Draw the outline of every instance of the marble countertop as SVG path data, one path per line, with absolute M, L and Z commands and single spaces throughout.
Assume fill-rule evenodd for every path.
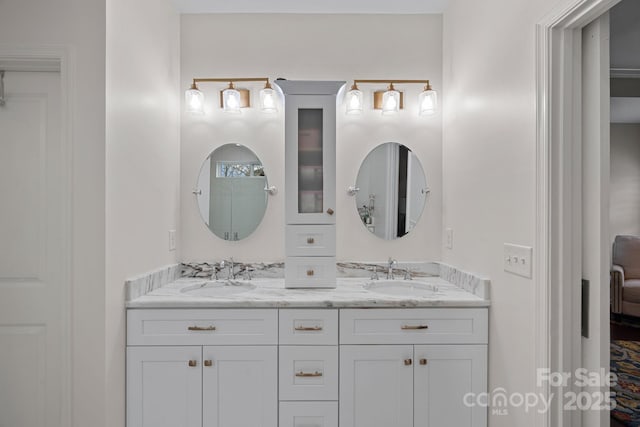
M 436 286 L 437 290 L 432 294 L 424 296 L 404 295 L 387 295 L 364 289 L 363 285 L 372 281 L 367 278 L 359 277 L 337 278 L 337 287 L 333 289 L 285 289 L 283 278 L 257 278 L 246 282 L 256 287 L 246 292 L 223 296 L 194 296 L 182 291 L 188 288 L 192 288 L 204 283 L 204 279 L 192 278 L 180 278 L 126 302 L 127 308 L 293 308 L 322 308 L 333 307 L 339 308 L 406 307 L 489 307 L 490 301 L 465 290 L 439 277 L 430 277 L 412 281 L 416 283 L 425 283 Z M 398 280 L 399 286 L 407 282 Z

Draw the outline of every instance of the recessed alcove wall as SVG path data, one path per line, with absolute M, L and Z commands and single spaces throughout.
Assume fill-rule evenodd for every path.
M 442 100 L 442 15 L 377 15 L 205 14 L 181 16 L 181 82 L 185 90 L 193 77 L 263 77 L 308 80 L 345 80 L 349 86 L 353 79 L 430 79 Z M 442 235 L 442 124 L 441 113 L 431 117 L 419 117 L 417 113 L 417 97 L 422 85 L 397 85 L 405 94 L 405 110 L 392 118 L 370 108 L 372 90 L 383 89 L 385 85 L 360 85 L 365 94 L 365 112 L 359 116 L 345 116 L 343 106 L 337 110 L 337 193 L 335 210 L 337 215 L 337 260 L 380 260 L 392 256 L 401 260 L 440 260 Z M 214 102 L 224 85 L 202 84 L 201 88 L 209 100 L 205 116 L 182 115 L 181 150 L 181 259 L 208 261 L 231 257 L 243 261 L 280 261 L 284 259 L 284 119 L 282 109 L 275 115 L 264 114 L 257 109 L 249 109 L 238 115 L 224 114 Z M 281 192 L 271 198 L 263 222 L 251 236 L 239 242 L 223 241 L 210 233 L 200 218 L 192 192 L 202 161 L 216 147 L 231 142 L 245 144 L 263 161 L 270 185 L 276 185 Z M 384 241 L 366 231 L 357 214 L 354 199 L 346 194 L 347 186 L 354 185 L 360 164 L 371 149 L 390 140 L 410 147 L 418 156 L 425 170 L 430 192 L 425 210 L 417 226 L 409 235 L 394 241 Z M 252 103 L 256 103 L 260 84 L 237 85 L 252 89 Z

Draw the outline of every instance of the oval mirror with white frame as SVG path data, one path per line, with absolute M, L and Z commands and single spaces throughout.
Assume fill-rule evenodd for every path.
M 389 142 L 380 145 L 373 149 L 364 160 L 359 170 L 356 182 L 357 191 L 355 195 L 357 211 L 363 224 L 369 231 L 377 236 L 386 240 L 393 240 L 404 236 L 414 228 L 419 220 L 425 207 L 428 190 L 425 173 L 420 162 L 415 154 L 407 147 L 401 144 L 393 142 Z
M 267 205 L 267 181 L 262 163 L 253 151 L 240 144 L 226 144 L 215 149 L 204 161 L 201 167 L 195 192 L 199 211 L 202 219 L 210 230 L 218 237 L 225 240 L 241 240 L 249 236 L 258 227 L 265 213 Z

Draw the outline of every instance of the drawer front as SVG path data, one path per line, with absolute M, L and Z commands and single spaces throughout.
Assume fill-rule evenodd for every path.
M 286 256 L 335 256 L 336 252 L 336 230 L 335 225 L 290 225 L 286 227 Z
M 279 427 L 338 427 L 338 402 L 280 402 Z
M 280 400 L 338 400 L 338 346 L 320 346 L 316 347 L 304 346 L 279 346 L 279 396 Z
M 348 309 L 340 310 L 340 344 L 486 344 L 488 340 L 487 308 L 459 308 L 443 309 L 430 309 Z
M 285 264 L 285 288 L 336 288 L 336 261 L 335 257 L 287 257 Z
M 281 309 L 279 312 L 279 343 L 286 345 L 338 345 L 338 309 Z
M 258 345 L 277 344 L 278 314 L 276 309 L 129 309 L 127 313 L 127 345 Z

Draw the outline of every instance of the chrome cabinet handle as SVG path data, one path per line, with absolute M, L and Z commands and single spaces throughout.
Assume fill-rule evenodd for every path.
M 189 360 L 188 362 L 188 366 L 191 367 L 196 367 L 197 365 L 197 361 L 195 360 Z
M 428 329 L 428 325 L 414 325 L 416 326 L 410 325 L 405 325 L 401 326 L 402 331 L 403 330 L 419 330 Z
M 312 373 L 309 373 L 301 371 L 300 372 L 296 372 L 295 375 L 297 377 L 322 377 L 324 373 L 316 371 Z
M 189 326 L 188 329 L 190 331 L 212 331 L 216 330 L 216 327 L 214 326 L 201 327 L 199 326 Z
M 297 331 L 319 331 L 323 330 L 323 327 L 321 326 L 306 327 L 302 326 L 296 326 L 294 329 Z

